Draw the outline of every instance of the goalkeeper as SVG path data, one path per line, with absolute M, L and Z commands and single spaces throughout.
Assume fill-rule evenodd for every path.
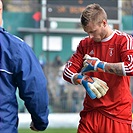
M 80 114 L 81 119 L 80 119 L 77 133 L 132 133 L 131 125 L 132 121 L 132 113 L 131 109 L 132 105 L 132 99 L 130 89 L 130 76 L 133 76 L 133 38 L 129 35 L 125 33 L 119 32 L 121 31 L 111 29 L 107 22 L 107 15 L 104 9 L 98 4 L 89 4 L 81 14 L 81 24 L 84 31 L 90 35 L 81 40 L 78 46 L 76 51 L 69 60 L 66 64 L 63 74 L 64 79 L 69 82 L 76 85 L 78 84 L 82 85 L 87 92 L 83 103 L 84 107 Z

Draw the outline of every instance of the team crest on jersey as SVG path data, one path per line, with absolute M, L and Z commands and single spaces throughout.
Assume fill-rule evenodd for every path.
M 114 48 L 109 48 L 109 55 L 112 56 L 113 56 L 114 50 Z

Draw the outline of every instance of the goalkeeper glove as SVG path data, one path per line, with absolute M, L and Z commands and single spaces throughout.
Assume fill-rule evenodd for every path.
M 96 97 L 99 98 L 100 98 L 105 95 L 109 88 L 108 87 L 106 83 L 106 82 L 103 81 L 99 79 L 94 77 L 90 77 L 86 75 L 83 76 L 83 75 L 78 74 L 77 79 L 76 81 L 80 84 L 82 84 L 85 89 L 87 93 L 90 97 L 91 99 L 95 99 Z
M 92 57 L 86 54 L 84 57 L 85 61 L 83 63 L 84 66 L 81 72 L 83 74 L 87 72 L 92 72 L 96 71 L 101 72 L 105 72 L 105 66 L 106 62 L 103 62 L 98 59 L 99 58 L 93 57 Z

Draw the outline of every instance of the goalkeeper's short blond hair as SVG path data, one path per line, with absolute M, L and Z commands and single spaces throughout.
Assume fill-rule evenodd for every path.
M 88 26 L 86 25 L 90 22 L 97 23 L 95 24 L 102 22 L 102 21 L 104 18 L 107 22 L 107 14 L 103 8 L 98 4 L 94 4 L 96 3 L 92 4 L 91 4 L 86 7 L 81 14 L 81 25 L 84 26 Z

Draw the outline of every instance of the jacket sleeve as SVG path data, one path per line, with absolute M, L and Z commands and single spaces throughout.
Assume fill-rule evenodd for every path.
M 32 120 L 34 124 L 35 128 L 41 131 L 46 129 L 48 124 L 48 116 L 49 112 L 48 107 L 48 98 L 47 85 L 47 81 L 43 71 L 40 65 L 38 60 L 32 50 L 28 45 L 23 42 L 22 45 L 20 42 L 16 58 L 14 61 L 15 67 L 15 78 L 14 76 L 17 85 L 19 89 L 19 94 L 21 99 L 24 100 L 25 105 L 27 109 L 31 115 Z

